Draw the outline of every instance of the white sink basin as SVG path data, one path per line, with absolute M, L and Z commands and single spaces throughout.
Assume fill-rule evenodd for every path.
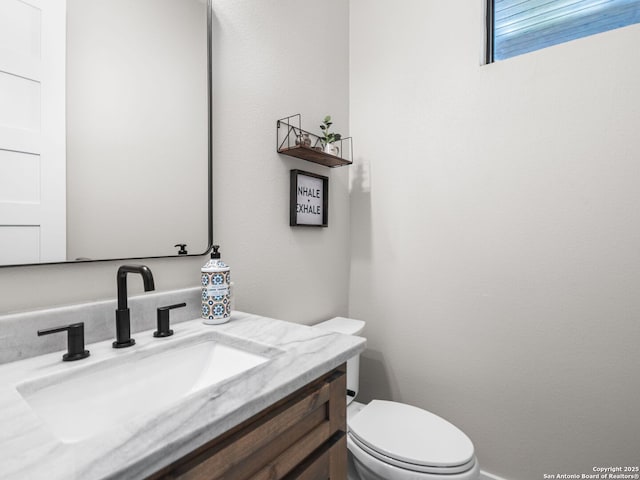
M 20 384 L 17 389 L 24 399 L 48 426 L 54 435 L 64 443 L 78 442 L 117 425 L 122 425 L 138 415 L 157 412 L 201 389 L 218 384 L 268 361 L 274 355 L 264 354 L 266 347 L 249 343 L 231 346 L 231 342 L 221 342 L 222 337 L 209 335 L 176 340 L 144 349 L 125 353 L 93 364 L 78 366 L 59 373 Z

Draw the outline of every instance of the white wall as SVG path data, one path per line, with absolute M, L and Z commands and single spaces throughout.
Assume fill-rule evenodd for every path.
M 328 169 L 304 161 L 281 156 L 275 152 L 276 120 L 290 114 L 303 113 L 304 127 L 317 132 L 321 119 L 328 113 L 334 115 L 336 130 L 348 134 L 348 4 L 341 0 L 331 0 L 320 3 L 309 0 L 214 0 L 215 62 L 214 238 L 222 246 L 223 258 L 231 265 L 234 278 L 237 308 L 289 320 L 308 323 L 346 312 L 348 287 L 349 214 L 347 169 Z M 0 269 L 0 313 L 102 298 L 115 298 L 115 273 L 120 263 L 105 263 Z M 289 171 L 294 167 L 330 176 L 329 227 L 324 229 L 293 229 L 288 225 Z M 199 285 L 199 269 L 205 258 L 146 260 L 154 273 L 158 291 Z M 134 278 L 128 282 L 132 292 L 140 292 L 142 282 Z
M 349 213 L 348 168 L 331 169 L 276 153 L 276 120 L 285 116 L 302 113 L 302 128 L 319 133 L 319 126 L 326 113 L 335 118 L 335 131 L 348 134 L 348 2 L 337 0 L 318 2 L 311 0 L 215 0 L 215 53 L 221 67 L 214 70 L 214 147 L 217 164 L 214 174 L 214 233 L 233 269 L 238 308 L 287 320 L 318 321 L 347 311 L 349 255 Z M 327 228 L 289 228 L 289 171 L 295 168 L 329 176 L 329 224 Z
M 420 0 L 351 0 L 351 133 L 357 143 L 352 192 L 352 261 L 349 312 L 352 317 L 366 319 L 369 343 L 362 367 L 364 397 L 389 397 L 427 408 L 459 425 L 473 439 L 483 469 L 512 480 L 542 479 L 544 473 L 592 473 L 592 467 L 638 464 L 640 340 L 640 215 L 640 154 L 639 25 L 628 27 L 487 66 L 480 66 L 484 2 Z

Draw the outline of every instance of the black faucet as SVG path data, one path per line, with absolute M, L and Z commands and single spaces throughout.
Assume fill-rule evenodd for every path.
M 40 336 L 67 331 L 67 353 L 63 355 L 63 361 L 74 361 L 88 357 L 90 354 L 89 350 L 85 350 L 84 333 L 84 323 L 82 322 L 77 323 L 64 326 L 38 330 L 36 335 Z
M 157 329 L 154 333 L 153 336 L 157 338 L 167 337 L 173 335 L 174 331 L 170 329 L 170 310 L 176 308 L 185 307 L 187 303 L 176 304 L 157 308 Z
M 144 291 L 150 291 L 155 289 L 153 276 L 150 269 L 146 266 L 142 265 L 123 265 L 118 269 L 117 276 L 117 287 L 118 307 L 116 311 L 116 341 L 113 342 L 113 348 L 123 348 L 131 346 L 135 344 L 135 340 L 130 337 L 130 311 L 127 304 L 127 286 L 126 279 L 127 273 L 137 273 L 141 275 L 143 279 Z

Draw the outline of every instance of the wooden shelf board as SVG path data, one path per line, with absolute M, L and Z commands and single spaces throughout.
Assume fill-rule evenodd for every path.
M 302 146 L 293 146 L 291 147 L 285 147 L 278 150 L 279 153 L 299 158 L 333 168 L 352 164 L 352 162 L 331 154 L 308 147 Z

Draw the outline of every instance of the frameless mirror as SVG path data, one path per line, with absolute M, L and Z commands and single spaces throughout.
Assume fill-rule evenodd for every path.
M 211 0 L 3 0 L 0 4 L 0 266 L 97 260 L 158 257 L 205 253 L 211 246 Z

